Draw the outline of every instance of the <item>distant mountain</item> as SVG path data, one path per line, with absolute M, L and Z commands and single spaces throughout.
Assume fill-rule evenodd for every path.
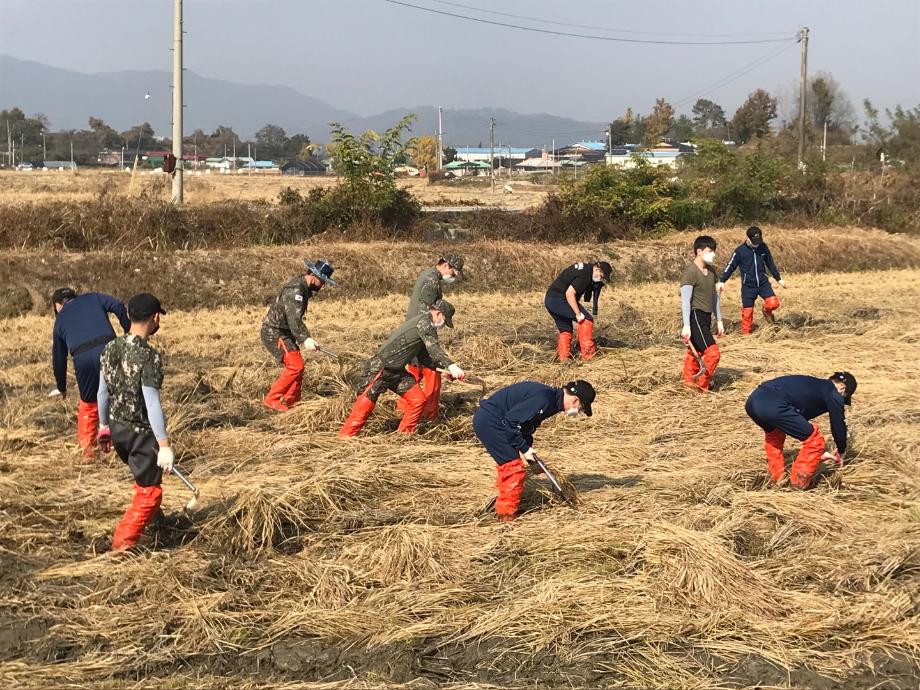
M 144 121 L 149 121 L 159 135 L 169 135 L 171 116 L 171 73 L 164 71 L 128 71 L 88 74 L 0 55 L 0 109 L 18 106 L 28 114 L 43 113 L 49 118 L 54 130 L 86 129 L 89 116 L 100 117 L 121 132 Z M 328 141 L 329 121 L 339 121 L 354 130 L 372 129 L 382 131 L 396 123 L 406 112 L 414 112 L 420 117 L 411 130 L 416 134 L 437 132 L 437 107 L 427 106 L 396 109 L 368 117 L 337 108 L 285 86 L 273 85 L 249 85 L 208 78 L 186 70 L 184 128 L 187 134 L 197 128 L 210 132 L 220 125 L 230 126 L 245 139 L 267 123 L 279 125 L 289 133 L 304 132 L 317 142 Z M 603 139 L 605 124 L 579 121 L 546 114 L 521 114 L 503 109 L 444 109 L 445 145 L 460 146 L 489 145 L 489 117 L 496 118 L 495 144 L 538 147 L 555 139 L 558 146 L 584 139 Z

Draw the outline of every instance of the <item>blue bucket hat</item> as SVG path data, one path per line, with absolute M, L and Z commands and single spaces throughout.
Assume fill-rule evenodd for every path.
M 304 265 L 309 272 L 326 283 L 337 288 L 337 282 L 331 278 L 334 271 L 333 266 L 324 259 L 319 258 L 314 264 L 308 259 L 304 259 Z

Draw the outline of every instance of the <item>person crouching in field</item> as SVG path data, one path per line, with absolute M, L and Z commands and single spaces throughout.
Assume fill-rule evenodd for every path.
M 680 338 L 688 345 L 684 361 L 683 378 L 685 384 L 705 391 L 710 389 L 712 378 L 720 359 L 720 350 L 713 337 L 711 321 L 714 312 L 717 320 L 717 334 L 720 338 L 724 334 L 719 295 L 715 288 L 716 276 L 712 267 L 717 245 L 715 240 L 708 236 L 698 236 L 694 243 L 694 260 L 684 268 L 680 283 L 680 291 L 683 325 Z M 697 355 L 702 359 L 702 371 Z
M 800 489 L 809 489 L 821 460 L 833 461 L 837 467 L 841 467 L 847 446 L 847 430 L 844 405 L 849 405 L 858 383 L 850 372 L 836 372 L 827 379 L 801 375 L 784 376 L 761 383 L 747 399 L 744 409 L 749 417 L 764 430 L 768 470 L 773 482 L 780 482 L 786 473 L 783 451 L 786 435 L 792 436 L 803 443 L 790 471 L 790 484 Z M 825 452 L 825 440 L 818 428 L 811 420 L 825 413 L 829 415 L 832 435 L 837 448 L 834 455 Z
M 592 417 L 592 404 L 596 395 L 593 386 L 585 380 L 575 380 L 559 388 L 531 381 L 520 382 L 501 389 L 488 398 L 481 401 L 473 419 L 473 428 L 476 435 L 496 463 L 498 496 L 495 506 L 497 518 L 501 521 L 512 521 L 516 516 L 525 479 L 524 460 L 534 461 L 533 435 L 544 420 L 561 412 L 571 418 L 581 413 Z
M 754 307 L 758 296 L 763 299 L 762 313 L 765 319 L 771 323 L 775 323 L 774 311 L 779 308 L 780 304 L 771 285 L 767 274 L 768 270 L 781 287 L 786 288 L 786 284 L 781 277 L 768 246 L 763 240 L 762 231 L 756 225 L 747 229 L 747 240 L 736 248 L 729 262 L 724 269 L 717 285 L 717 290 L 721 296 L 725 284 L 736 269 L 740 269 L 742 282 L 741 289 L 742 308 L 741 313 L 741 333 L 746 335 L 752 332 Z
M 577 337 L 583 361 L 594 358 L 596 348 L 593 333 L 593 317 L 578 301 L 582 299 L 589 300 L 593 295 L 593 311 L 596 316 L 598 295 L 601 287 L 609 281 L 612 271 L 611 265 L 607 262 L 579 262 L 568 267 L 551 283 L 545 295 L 544 304 L 558 329 L 557 352 L 560 362 L 571 358 L 571 345 L 573 333 L 573 320 L 577 325 Z
M 164 375 L 161 354 L 147 342 L 160 328 L 160 314 L 167 314 L 156 297 L 148 293 L 142 293 L 130 298 L 128 305 L 130 332 L 111 341 L 102 352 L 98 394 L 100 419 L 99 446 L 106 453 L 113 447 L 122 461 L 127 464 L 135 480 L 133 501 L 115 531 L 112 542 L 112 549 L 126 549 L 135 545 L 150 521 L 158 515 L 162 497 L 161 481 L 163 472 L 172 472 L 174 456 L 166 430 L 166 422 L 159 398 Z
M 407 370 L 407 365 L 416 358 L 422 367 L 433 369 L 446 369 L 452 379 L 463 380 L 465 373 L 447 354 L 439 344 L 437 331 L 445 326 L 453 328 L 454 306 L 442 299 L 433 303 L 428 311 L 421 315 L 414 316 L 403 323 L 365 364 L 361 381 L 358 388 L 361 392 L 355 402 L 349 416 L 339 431 L 339 437 L 349 437 L 357 435 L 371 414 L 380 395 L 389 389 L 404 399 L 404 413 L 398 428 L 398 432 L 413 433 L 421 417 L 426 398 L 418 383 L 418 378 Z
M 55 316 L 52 339 L 52 365 L 58 391 L 62 397 L 66 397 L 67 387 L 67 357 L 69 353 L 73 360 L 79 395 L 77 422 L 77 439 L 84 458 L 91 459 L 95 455 L 98 420 L 97 392 L 99 387 L 100 355 L 105 346 L 116 337 L 109 320 L 109 314 L 114 314 L 126 333 L 131 326 L 124 303 L 116 298 L 102 293 L 86 293 L 79 296 L 72 288 L 60 288 L 53 293 L 51 301 Z
M 264 404 L 272 410 L 286 411 L 301 400 L 301 388 L 304 369 L 303 359 L 299 347 L 312 351 L 319 350 L 319 345 L 312 337 L 303 320 L 310 299 L 327 284 L 338 286 L 331 277 L 334 271 L 333 266 L 321 258 L 314 263 L 304 259 L 306 271 L 304 275 L 293 278 L 284 285 L 263 319 L 260 335 L 262 343 L 284 369 L 272 386 L 264 399 Z

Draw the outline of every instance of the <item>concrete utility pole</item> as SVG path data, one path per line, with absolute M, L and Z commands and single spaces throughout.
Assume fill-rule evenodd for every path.
M 494 195 L 495 189 L 494 160 L 494 130 L 496 122 L 494 118 L 490 118 L 490 165 L 491 187 L 492 192 Z
M 183 204 L 183 56 L 183 0 L 174 0 L 174 22 L 173 29 L 174 33 L 173 62 L 173 105 L 172 152 L 176 159 L 176 166 L 173 174 L 171 202 L 180 208 Z
M 800 83 L 799 133 L 798 152 L 798 164 L 801 169 L 804 165 L 805 123 L 806 103 L 807 62 L 809 27 L 803 27 L 800 34 L 801 50 Z
M 442 117 L 442 107 L 438 106 L 438 142 L 437 163 L 437 167 L 439 171 L 443 166 L 443 140 Z

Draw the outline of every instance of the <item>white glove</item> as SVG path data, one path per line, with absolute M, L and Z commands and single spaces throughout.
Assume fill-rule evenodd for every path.
M 465 371 L 456 364 L 451 364 L 448 368 L 448 373 L 456 380 L 462 381 L 465 376 Z
M 716 289 L 719 294 L 721 294 L 724 289 L 725 285 L 725 283 L 720 281 L 716 283 Z
M 787 287 L 785 281 L 781 279 L 778 282 L 779 285 L 785 289 Z
M 529 448 L 521 453 L 524 459 L 529 462 L 533 462 L 535 458 L 535 452 L 533 448 Z
M 303 342 L 303 346 L 306 350 L 315 351 L 319 349 L 319 347 L 315 340 L 311 337 L 309 337 Z
M 576 323 L 580 323 L 586 319 L 585 315 L 579 310 L 576 315 Z
M 691 335 L 691 330 L 689 325 L 685 325 L 682 329 L 680 338 L 685 342 L 689 342 Z
M 170 446 L 160 446 L 157 456 L 157 466 L 162 469 L 164 473 L 168 473 L 172 472 L 174 464 L 174 454 Z

